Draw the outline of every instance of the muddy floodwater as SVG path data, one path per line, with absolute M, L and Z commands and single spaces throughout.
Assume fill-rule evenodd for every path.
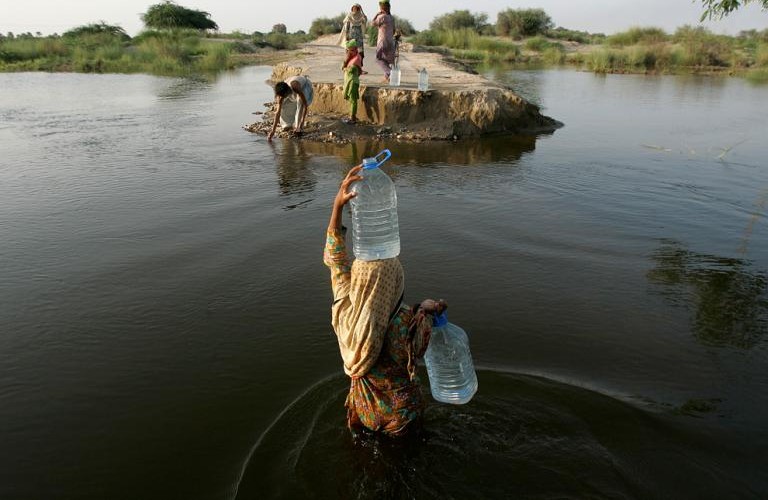
M 241 130 L 271 97 L 268 68 L 256 66 L 204 81 L 133 75 L 0 73 L 0 498 L 156 499 L 378 498 L 521 498 L 752 499 L 768 497 L 768 169 L 768 89 L 734 78 L 608 75 L 566 71 L 484 70 L 489 77 L 508 84 L 565 126 L 550 135 L 414 144 L 393 142 L 338 145 L 279 140 L 273 142 Z M 343 402 L 347 386 L 330 322 L 331 293 L 321 254 L 331 199 L 346 169 L 385 146 L 394 152 L 387 169 L 397 184 L 407 301 L 444 297 L 452 320 L 469 333 L 480 391 L 468 405 L 454 407 L 427 400 L 424 433 L 407 441 L 368 440 L 354 444 L 345 428 Z

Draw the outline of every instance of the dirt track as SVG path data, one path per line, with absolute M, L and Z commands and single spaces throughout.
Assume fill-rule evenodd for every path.
M 458 139 L 464 137 L 503 133 L 530 133 L 555 130 L 561 124 L 539 114 L 538 108 L 518 96 L 506 87 L 467 71 L 463 71 L 439 54 L 413 51 L 409 43 L 402 44 L 399 53 L 399 66 L 401 70 L 401 86 L 393 87 L 385 82 L 383 71 L 375 61 L 375 47 L 365 47 L 364 69 L 369 73 L 361 76 L 361 101 L 358 113 L 359 123 L 355 125 L 343 124 L 340 119 L 348 112 L 349 106 L 341 97 L 343 50 L 337 43 L 339 35 L 329 35 L 302 46 L 289 61 L 276 65 L 273 69 L 272 81 L 279 81 L 295 74 L 308 75 L 314 84 L 315 96 L 302 139 L 329 142 L 347 142 L 358 138 L 387 137 L 410 141 Z M 264 119 L 245 128 L 251 132 L 267 134 L 272 122 L 271 103 L 267 103 Z M 429 92 L 417 91 L 418 71 L 425 67 L 429 75 Z M 287 132 L 280 131 L 277 137 L 296 137 Z

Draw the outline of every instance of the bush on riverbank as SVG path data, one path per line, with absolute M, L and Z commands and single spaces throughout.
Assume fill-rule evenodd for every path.
M 672 73 L 689 71 L 706 72 L 721 72 L 744 75 L 756 82 L 766 81 L 768 62 L 768 30 L 759 31 L 753 30 L 743 32 L 737 37 L 715 34 L 702 27 L 682 26 L 671 35 L 656 27 L 638 27 L 606 37 L 600 34 L 594 35 L 584 32 L 572 32 L 563 28 L 547 31 L 547 35 L 556 33 L 559 39 L 538 35 L 516 42 L 504 37 L 483 36 L 477 32 L 477 26 L 452 30 L 426 30 L 409 39 L 412 43 L 447 53 L 461 61 L 490 63 L 497 62 L 542 63 L 549 65 L 572 64 L 597 73 Z M 578 47 L 572 37 L 597 43 L 587 47 Z M 566 41 L 572 42 L 566 47 Z
M 236 43 L 202 38 L 197 30 L 146 31 L 131 39 L 121 29 L 104 25 L 88 25 L 70 31 L 61 36 L 13 38 L 7 37 L 0 40 L 0 71 L 57 71 L 134 73 L 141 72 L 164 75 L 184 75 L 209 72 L 233 68 L 238 64 L 236 54 L 243 51 Z
M 496 34 L 503 36 L 508 36 L 515 39 L 519 39 L 543 34 L 554 27 L 552 20 L 548 14 L 542 9 L 508 9 L 497 14 Z
M 572 30 L 562 27 L 558 27 L 553 29 L 548 30 L 545 34 L 547 38 L 565 41 L 569 41 L 584 44 L 597 44 L 604 43 L 607 36 L 601 33 L 591 34 L 585 31 Z
M 489 62 L 500 61 L 514 62 L 520 54 L 520 49 L 518 45 L 509 41 L 494 37 L 479 35 L 476 30 L 471 28 L 465 28 L 454 30 L 440 31 L 426 30 L 408 39 L 411 43 L 428 47 L 448 47 L 452 56 L 458 59 Z
M 581 65 L 593 71 L 602 73 L 619 72 L 651 72 L 672 73 L 682 71 L 725 71 L 731 73 L 744 73 L 747 69 L 754 80 L 759 80 L 762 74 L 761 69 L 768 67 L 768 29 L 764 32 L 746 32 L 737 37 L 717 35 L 702 27 L 683 26 L 670 36 L 659 28 L 636 28 L 609 37 L 605 47 L 583 54 L 574 54 L 568 58 L 568 62 Z

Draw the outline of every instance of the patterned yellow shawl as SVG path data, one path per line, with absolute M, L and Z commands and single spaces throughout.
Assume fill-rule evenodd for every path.
M 400 304 L 404 288 L 404 274 L 400 261 L 396 258 L 382 260 L 370 261 L 355 260 L 352 265 L 349 299 L 336 301 L 332 308 L 332 324 L 337 336 L 346 374 L 352 378 L 364 376 L 376 362 L 380 353 L 386 334 L 391 315 Z

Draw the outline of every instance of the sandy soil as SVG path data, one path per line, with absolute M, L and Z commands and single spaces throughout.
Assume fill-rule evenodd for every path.
M 429 75 L 430 92 L 447 95 L 449 105 L 462 108 L 465 115 L 475 112 L 472 102 L 482 102 L 481 106 L 497 105 L 509 107 L 521 117 L 521 121 L 537 121 L 529 108 L 519 114 L 514 108 L 520 104 L 510 104 L 510 90 L 504 86 L 486 79 L 460 63 L 431 52 L 414 52 L 411 44 L 404 43 L 400 46 L 398 60 L 401 71 L 401 87 L 391 87 L 386 82 L 383 71 L 375 61 L 375 47 L 365 46 L 364 70 L 369 72 L 361 76 L 361 95 L 364 90 L 385 96 L 379 99 L 400 108 L 413 106 L 414 98 L 408 94 L 417 94 L 418 70 L 425 67 Z M 331 111 L 327 105 L 321 114 L 316 106 L 311 106 L 304 132 L 300 135 L 278 129 L 275 137 L 294 138 L 316 141 L 342 143 L 368 138 L 397 139 L 412 142 L 427 140 L 455 140 L 460 138 L 446 126 L 444 114 L 434 113 L 434 120 L 420 116 L 418 124 L 402 120 L 384 125 L 363 119 L 353 125 L 342 122 L 343 113 L 348 107 L 342 102 Z M 302 46 L 273 68 L 273 80 L 278 81 L 291 74 L 301 73 L 310 76 L 315 86 L 316 102 L 321 91 L 332 85 L 342 85 L 343 79 L 341 68 L 345 52 L 338 44 L 338 34 L 324 36 Z M 271 128 L 274 102 L 265 103 L 262 120 L 244 127 L 248 131 L 266 135 Z M 549 122 L 540 122 L 531 127 L 554 128 Z M 538 114 L 538 109 L 524 102 L 534 110 L 533 114 Z M 460 94 L 462 99 L 449 99 Z M 444 98 L 439 104 L 446 106 Z

